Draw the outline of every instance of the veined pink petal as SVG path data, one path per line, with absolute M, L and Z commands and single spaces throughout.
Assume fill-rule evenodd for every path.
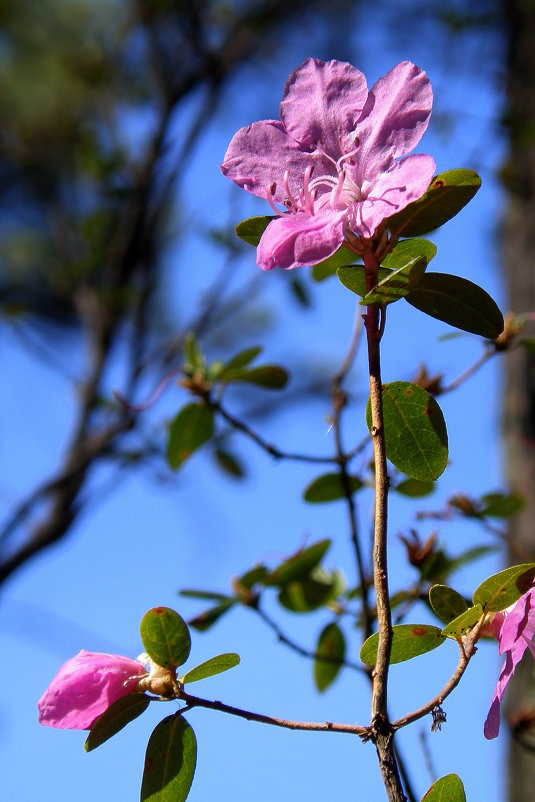
M 357 127 L 357 134 L 361 143 L 362 149 L 359 155 L 359 176 L 362 181 L 367 179 L 372 181 L 392 164 L 393 159 L 406 154 L 418 144 L 429 123 L 433 98 L 431 85 L 425 72 L 410 62 L 406 61 L 397 65 L 375 83 L 370 91 L 368 99 Z
M 343 212 L 329 212 L 313 214 L 286 214 L 272 221 L 265 230 L 257 249 L 257 264 L 265 271 L 277 266 L 287 269 L 319 263 L 334 253 L 340 246 L 344 238 L 344 229 L 347 213 L 345 209 Z
M 533 603 L 533 592 L 525 594 L 519 599 L 511 610 L 507 613 L 499 634 L 499 650 L 501 655 L 507 651 L 521 649 L 522 655 L 525 650 L 526 644 L 522 636 L 528 626 L 529 618 Z
M 431 156 L 416 154 L 405 158 L 394 164 L 387 172 L 380 174 L 375 184 L 371 187 L 367 199 L 355 204 L 351 226 L 360 236 L 370 238 L 382 221 L 400 211 L 408 205 L 422 196 L 427 190 L 434 174 L 435 166 L 434 160 Z
M 286 83 L 280 108 L 280 115 L 286 130 L 294 139 L 310 150 L 320 145 L 321 149 L 337 160 L 343 153 L 341 145 L 355 128 L 367 98 L 367 86 L 365 76 L 351 64 L 333 60 L 326 63 L 310 57 L 291 73 Z M 355 146 L 352 141 L 351 148 Z
M 500 722 L 500 709 L 506 686 L 510 678 L 513 674 L 516 666 L 510 653 L 507 653 L 493 696 L 490 708 L 484 726 L 484 735 L 488 740 L 495 738 L 499 734 Z
M 119 655 L 96 653 L 81 650 L 77 655 L 66 662 L 60 669 L 38 702 L 39 722 L 44 725 L 65 729 L 90 729 L 96 720 L 108 707 L 120 698 L 134 692 L 140 679 L 148 674 L 145 667 L 137 661 Z

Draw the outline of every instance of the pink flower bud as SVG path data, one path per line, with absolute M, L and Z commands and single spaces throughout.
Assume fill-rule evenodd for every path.
M 118 699 L 136 691 L 140 679 L 148 675 L 145 666 L 139 662 L 123 656 L 89 652 L 82 649 L 77 655 L 66 662 L 60 669 L 38 702 L 39 722 L 44 725 L 64 729 L 90 729 L 96 720 Z

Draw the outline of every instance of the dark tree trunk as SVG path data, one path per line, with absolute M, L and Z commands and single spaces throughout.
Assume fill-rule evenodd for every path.
M 510 195 L 503 231 L 503 261 L 509 297 L 508 307 L 516 314 L 535 312 L 535 0 L 502 0 L 508 24 L 509 41 L 506 121 L 510 136 L 510 153 L 504 169 L 504 179 Z M 520 346 L 508 354 L 506 362 L 505 421 L 508 473 L 511 488 L 523 495 L 527 503 L 524 511 L 513 520 L 510 527 L 510 558 L 512 563 L 535 560 L 535 354 Z M 535 678 L 533 661 L 526 655 L 509 686 L 505 711 L 511 730 L 509 761 L 509 802 L 531 802 L 535 797 Z M 535 332 L 535 324 L 530 322 L 526 330 L 532 337 Z

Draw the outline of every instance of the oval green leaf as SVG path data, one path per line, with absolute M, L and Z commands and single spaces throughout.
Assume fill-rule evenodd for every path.
M 238 223 L 235 229 L 237 237 L 251 245 L 257 247 L 265 230 L 271 221 L 278 218 L 275 216 L 256 216 L 246 219 Z
M 498 493 L 491 493 L 483 496 L 481 499 L 483 506 L 477 513 L 481 516 L 507 518 L 511 517 L 519 513 L 526 505 L 526 500 L 522 495 L 514 493 L 510 494 Z
M 348 289 L 354 293 L 362 297 L 367 293 L 364 269 L 362 265 L 346 265 L 337 269 L 337 276 L 341 283 Z M 389 276 L 393 271 L 389 269 L 380 267 L 378 273 L 378 281 L 380 282 Z
M 396 625 L 392 628 L 393 632 L 392 647 L 390 659 L 391 664 L 403 662 L 431 651 L 443 644 L 446 639 L 439 628 L 424 624 L 405 624 L 403 625 Z M 375 666 L 379 639 L 379 634 L 375 633 L 366 640 L 360 651 L 360 658 L 366 665 Z
M 282 587 L 290 582 L 304 578 L 309 576 L 311 572 L 320 562 L 331 545 L 331 539 L 324 539 L 304 549 L 300 550 L 284 561 L 266 577 L 264 579 L 264 585 L 274 585 Z
M 344 265 L 348 265 L 353 260 L 357 259 L 356 255 L 344 246 L 341 246 L 334 254 L 322 262 L 317 264 L 312 267 L 312 277 L 316 282 L 320 282 L 336 273 L 338 268 Z
M 203 612 L 189 620 L 189 625 L 200 632 L 206 631 L 237 603 L 237 599 L 229 599 Z
M 466 797 L 463 784 L 459 777 L 454 774 L 449 774 L 434 782 L 420 802 L 466 802 Z
M 153 731 L 147 746 L 140 798 L 141 802 L 186 802 L 194 776 L 196 764 L 196 739 L 193 730 L 179 712 L 162 720 Z
M 257 385 L 267 389 L 282 389 L 286 384 L 288 380 L 288 372 L 282 367 L 275 365 L 265 365 L 246 370 L 233 372 L 232 378 L 226 378 L 226 382 L 236 382 L 247 383 Z
M 468 606 L 464 598 L 458 592 L 446 585 L 438 584 L 432 586 L 429 591 L 429 600 L 431 607 L 439 619 L 447 624 L 455 619 L 467 610 Z
M 338 625 L 334 621 L 325 627 L 320 634 L 317 646 L 314 667 L 314 678 L 317 689 L 321 692 L 325 691 L 337 677 L 345 657 L 346 645 L 343 633 Z
M 435 257 L 437 250 L 436 245 L 428 240 L 420 238 L 410 238 L 412 239 L 402 240 L 395 245 L 391 252 L 386 255 L 382 262 L 382 266 L 394 270 L 403 266 L 412 259 L 423 256 L 428 264 Z
M 454 327 L 492 340 L 497 338 L 503 330 L 504 322 L 502 314 L 494 300 L 481 287 L 461 277 L 438 273 L 428 273 L 422 278 L 417 287 L 405 296 L 407 302 L 421 311 Z
M 176 470 L 201 446 L 212 437 L 214 429 L 214 413 L 212 409 L 203 404 L 191 403 L 182 408 L 169 427 L 169 436 L 167 448 L 167 459 L 171 468 Z
M 240 658 L 238 654 L 232 653 L 225 653 L 216 656 L 200 664 L 186 673 L 180 680 L 184 684 L 202 680 L 209 677 L 219 674 L 231 669 L 239 664 Z
M 426 193 L 419 199 L 388 219 L 387 223 L 389 230 L 397 236 L 416 237 L 436 229 L 452 218 L 474 197 L 481 185 L 481 179 L 474 171 L 463 169 L 455 169 L 440 174 L 435 177 Z
M 235 371 L 240 371 L 247 367 L 261 352 L 262 348 L 259 346 L 253 346 L 239 352 L 227 362 L 224 365 L 219 377 L 221 381 L 224 381 L 227 374 L 231 374 Z
M 473 597 L 473 603 L 481 605 L 486 612 L 494 612 L 503 610 L 513 604 L 532 587 L 535 576 L 535 563 L 526 563 L 508 568 L 486 579 L 476 590 Z
M 388 275 L 381 279 L 374 289 L 364 295 L 360 303 L 362 305 L 379 304 L 383 306 L 394 302 L 407 295 L 416 289 L 425 273 L 427 266 L 427 261 L 422 255 L 411 260 L 398 269 L 390 271 Z
M 424 481 L 408 478 L 403 480 L 396 485 L 392 485 L 392 489 L 401 494 L 410 498 L 421 498 L 429 495 L 435 491 L 435 483 L 431 481 Z
M 150 704 L 150 698 L 141 693 L 132 693 L 119 699 L 110 706 L 97 720 L 90 731 L 84 745 L 86 752 L 92 751 L 108 740 L 121 730 L 129 723 L 142 714 Z
M 478 604 L 469 608 L 463 612 L 444 627 L 441 633 L 447 637 L 457 638 L 463 636 L 469 628 L 475 625 L 479 620 L 483 614 L 482 605 Z
M 172 609 L 165 607 L 151 608 L 143 617 L 140 626 L 140 633 L 144 648 L 149 657 L 158 665 L 172 670 L 181 665 L 187 660 L 191 647 L 191 641 L 188 627 L 182 618 Z
M 448 441 L 446 427 L 442 413 L 436 400 L 424 389 L 411 383 L 398 381 L 383 385 L 383 407 L 386 454 L 395 467 L 412 478 L 424 481 L 436 480 L 442 473 L 446 467 L 448 455 Z M 371 430 L 371 408 L 369 400 L 366 411 L 367 426 Z
M 326 605 L 339 596 L 345 586 L 342 576 L 337 572 L 327 572 L 317 567 L 309 578 L 298 581 L 293 581 L 283 586 L 278 596 L 279 603 L 287 609 L 296 613 L 304 613 L 312 611 Z
M 318 477 L 308 485 L 303 494 L 304 500 L 310 503 L 322 503 L 329 502 L 346 498 L 346 493 L 342 477 L 340 473 L 328 473 Z M 363 483 L 359 477 L 353 476 L 348 477 L 350 494 L 355 493 L 363 487 Z

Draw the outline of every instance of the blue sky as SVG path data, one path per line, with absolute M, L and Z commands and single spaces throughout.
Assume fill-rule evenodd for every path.
M 149 470 L 128 476 L 116 488 L 113 474 L 103 468 L 92 480 L 98 499 L 62 544 L 37 557 L 6 586 L 1 599 L 0 644 L 4 668 L 3 692 L 0 696 L 0 745 L 4 759 L 3 798 L 9 802 L 103 799 L 128 802 L 137 798 L 147 738 L 156 722 L 175 707 L 156 705 L 112 741 L 88 756 L 83 750 L 84 734 L 42 728 L 37 724 L 36 701 L 61 664 L 81 648 L 136 656 L 142 650 L 138 635 L 140 616 L 153 605 L 169 605 L 188 617 L 199 611 L 199 605 L 177 597 L 179 588 L 196 587 L 226 591 L 230 578 L 262 559 L 277 561 L 303 544 L 328 536 L 335 540 L 326 562 L 329 567 L 344 566 L 349 583 L 354 581 L 343 505 L 310 506 L 301 501 L 302 489 L 320 472 L 307 465 L 278 463 L 237 437 L 234 443 L 251 470 L 240 486 L 216 472 L 206 454 L 198 453 L 176 478 L 168 476 L 162 460 L 160 482 Z M 399 60 L 411 59 L 427 70 L 435 89 L 435 115 L 419 149 L 434 155 L 439 171 L 464 166 L 480 170 L 485 184 L 473 203 L 433 238 L 439 249 L 433 268 L 477 281 L 500 302 L 503 296 L 496 255 L 496 230 L 503 201 L 495 175 L 504 148 L 495 121 L 501 100 L 494 84 L 456 53 L 438 59 L 427 37 L 417 43 L 367 20 L 358 30 L 352 53 L 314 50 L 314 35 L 290 34 L 280 56 L 265 67 L 261 81 L 250 67 L 229 87 L 223 107 L 192 156 L 180 194 L 194 220 L 209 217 L 211 225 L 225 225 L 236 207 L 236 221 L 248 213 L 268 213 L 264 204 L 245 197 L 220 175 L 218 166 L 235 129 L 262 117 L 276 117 L 281 91 L 289 71 L 310 54 L 322 58 L 347 57 L 366 73 L 370 85 Z M 200 710 L 188 714 L 199 743 L 198 767 L 190 802 L 294 800 L 383 799 L 374 750 L 347 736 L 287 732 Z M 199 695 L 286 718 L 367 722 L 370 695 L 365 681 L 346 671 L 326 694 L 318 695 L 313 688 L 311 666 L 279 645 L 249 611 L 234 611 L 207 635 L 194 634 L 190 666 L 222 651 L 238 651 L 243 661 L 237 669 L 196 686 Z M 73 384 L 24 350 L 15 334 L 4 330 L 0 498 L 3 511 L 57 465 L 72 421 Z M 438 776 L 454 771 L 463 778 L 468 798 L 502 799 L 502 763 L 505 741 L 485 742 L 482 727 L 499 667 L 497 648 L 483 644 L 460 688 L 445 705 L 448 721 L 442 732 L 431 736 L 427 719 L 401 734 L 400 745 L 420 796 L 430 784 L 421 743 L 423 732 Z M 256 270 L 262 307 L 269 310 L 273 325 L 263 341 L 267 361 L 283 360 L 297 377 L 300 363 L 313 363 L 328 377 L 343 358 L 352 327 L 356 299 L 334 279 L 313 289 L 314 310 L 300 313 L 288 301 L 287 276 L 258 272 L 250 249 L 231 279 L 239 287 Z M 475 495 L 503 486 L 503 463 L 499 439 L 500 365 L 494 362 L 458 391 L 440 401 L 450 430 L 450 463 L 428 507 L 439 508 L 448 496 L 461 489 Z M 384 381 L 411 378 L 421 360 L 453 379 L 479 355 L 481 344 L 474 338 L 440 341 L 449 328 L 400 303 L 391 308 L 384 344 Z M 448 643 L 442 649 L 391 670 L 391 714 L 399 715 L 431 698 L 452 674 L 457 661 L 456 647 Z M 303 409 L 285 408 L 264 425 L 267 438 L 290 449 L 329 453 L 328 405 L 321 399 Z M 215 275 L 214 251 L 195 235 L 169 255 L 168 293 L 191 274 L 188 295 L 176 299 L 180 309 L 199 296 Z M 396 533 L 410 528 L 415 506 L 395 498 L 391 505 L 392 586 L 399 587 L 410 578 Z M 448 523 L 439 532 L 453 554 L 486 540 L 472 523 Z M 281 612 L 281 624 L 300 642 L 310 647 L 327 618 L 320 614 L 305 618 Z M 457 574 L 457 588 L 469 594 L 484 577 L 500 567 L 499 554 Z M 184 392 L 175 387 L 149 414 L 156 427 L 185 402 Z M 363 350 L 351 375 L 350 389 L 362 406 L 367 396 Z M 69 374 L 85 357 L 77 343 L 62 343 L 56 354 Z M 357 402 L 346 423 L 346 439 L 358 441 L 363 434 L 362 410 Z M 368 526 L 371 500 L 363 497 L 359 507 L 362 527 Z M 454 125 L 444 131 L 442 113 L 453 114 Z M 121 387 L 120 365 L 109 387 Z

